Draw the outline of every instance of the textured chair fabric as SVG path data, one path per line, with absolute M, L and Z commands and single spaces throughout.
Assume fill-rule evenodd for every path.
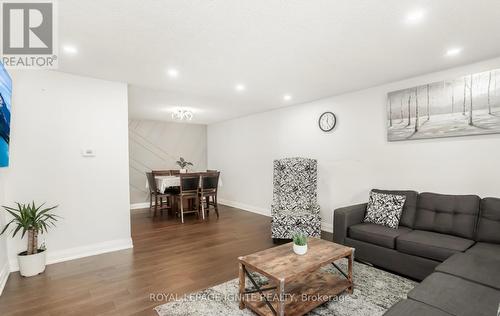
M 500 244 L 500 198 L 484 198 L 481 202 L 481 208 L 479 220 L 477 229 L 476 238 L 477 241 L 496 243 Z
M 417 202 L 418 192 L 414 191 L 389 190 L 388 190 L 373 189 L 372 191 L 378 193 L 387 194 L 400 195 L 404 195 L 406 198 L 400 220 L 400 225 L 411 228 L 413 228 L 415 218 L 416 214 Z
M 287 239 L 292 238 L 293 234 L 299 232 L 311 237 L 320 237 L 321 231 L 320 207 L 317 203 L 317 163 L 315 159 L 299 158 L 286 158 L 274 161 L 273 196 L 273 204 L 271 208 L 272 216 L 272 238 L 283 239 Z
M 402 234 L 411 232 L 411 229 L 403 226 L 400 226 L 396 229 L 391 228 L 381 225 L 370 223 L 361 223 L 349 227 L 349 237 L 354 239 L 363 241 L 371 243 L 388 248 L 395 249 L 395 244 L 396 238 Z
M 459 252 L 463 252 L 474 244 L 474 241 L 450 235 L 436 233 L 434 232 L 414 230 L 414 231 L 402 235 L 397 238 L 396 245 L 396 249 L 401 252 L 413 255 L 440 261 L 443 261 L 452 255 Z
M 474 233 L 476 222 L 480 207 L 480 198 L 475 195 L 447 195 L 431 193 L 421 193 L 418 199 L 417 214 L 414 229 L 429 231 L 472 239 L 474 238 Z

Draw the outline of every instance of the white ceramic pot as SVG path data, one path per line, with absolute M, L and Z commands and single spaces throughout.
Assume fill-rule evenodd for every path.
M 27 277 L 34 276 L 44 272 L 46 264 L 46 251 L 44 250 L 32 255 L 18 255 L 19 270 L 21 275 Z
M 298 255 L 303 255 L 307 253 L 308 248 L 307 244 L 303 246 L 298 246 L 300 245 L 293 244 L 293 251 Z
M 187 169 L 180 169 L 180 173 L 187 173 Z

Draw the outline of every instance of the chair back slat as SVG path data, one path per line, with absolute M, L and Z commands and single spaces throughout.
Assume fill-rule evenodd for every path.
M 156 183 L 153 172 L 146 172 L 146 175 L 148 183 L 150 193 L 154 193 L 158 192 L 158 191 Z
M 202 207 L 206 204 L 205 210 L 209 213 L 210 206 L 213 206 L 218 218 L 219 218 L 218 204 L 217 203 L 218 187 L 220 176 L 220 172 L 216 171 L 217 172 L 204 172 L 200 173 L 200 195 L 202 202 Z
M 153 170 L 152 172 L 154 176 L 167 176 L 171 175 L 171 171 L 169 170 Z
M 201 176 L 201 188 L 203 191 L 212 190 L 216 191 L 218 187 L 219 176 L 219 172 L 206 172 L 208 173 L 203 173 Z
M 194 174 L 186 173 L 181 173 L 180 176 L 180 190 L 181 194 L 197 192 L 199 185 L 200 178 L 199 174 L 193 173 Z

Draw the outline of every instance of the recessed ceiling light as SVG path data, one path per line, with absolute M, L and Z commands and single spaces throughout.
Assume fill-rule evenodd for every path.
M 423 19 L 425 15 L 425 11 L 422 9 L 417 9 L 412 11 L 407 14 L 405 19 L 406 23 L 411 24 L 415 24 L 419 22 Z
M 169 68 L 167 71 L 168 76 L 171 78 L 177 78 L 179 74 L 178 70 L 174 68 Z
M 292 99 L 292 96 L 288 94 L 286 94 L 283 96 L 283 100 L 286 101 L 288 101 Z
M 178 108 L 173 111 L 172 114 L 171 113 L 173 119 L 178 120 L 184 120 L 189 121 L 193 119 L 193 111 L 186 109 Z
M 451 48 L 446 51 L 445 55 L 448 57 L 450 57 L 458 55 L 462 52 L 462 48 L 458 47 L 454 47 L 456 48 Z
M 63 51 L 68 54 L 77 54 L 78 51 L 76 47 L 71 45 L 64 45 L 63 47 Z
M 237 84 L 235 87 L 235 90 L 239 92 L 246 90 L 246 89 L 245 85 L 241 84 Z

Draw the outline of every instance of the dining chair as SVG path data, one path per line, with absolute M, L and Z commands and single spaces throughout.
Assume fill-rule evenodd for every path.
M 171 170 L 153 170 L 152 172 L 154 176 L 167 176 L 171 175 Z
M 154 206 L 154 212 L 153 217 L 157 216 L 157 211 L 163 212 L 163 209 L 172 209 L 172 205 L 168 201 L 175 196 L 170 193 L 160 192 L 157 186 L 155 178 L 155 173 L 151 172 L 146 172 L 146 176 L 147 178 L 150 196 L 150 213 L 153 208 L 153 196 L 155 201 Z M 166 201 L 165 206 L 163 202 L 164 197 Z
M 198 192 L 200 180 L 200 175 L 196 173 L 182 173 L 179 175 L 180 179 L 180 192 L 177 196 L 179 199 L 180 210 L 181 222 L 184 223 L 184 214 L 191 213 L 197 213 L 199 217 L 199 197 Z M 185 199 L 189 200 L 194 199 L 195 201 L 195 205 L 197 209 L 192 208 L 188 208 L 188 211 L 185 211 L 184 206 L 184 201 Z M 203 220 L 204 218 L 204 214 L 202 214 Z
M 213 206 L 218 219 L 219 217 L 217 198 L 218 186 L 220 172 L 207 172 L 205 173 L 201 173 L 200 188 L 200 197 L 202 213 L 204 216 L 205 212 L 205 203 L 206 207 L 207 216 L 209 216 L 209 210 L 210 206 Z
M 171 169 L 170 171 L 169 169 L 170 175 L 178 175 L 180 174 L 180 170 Z

